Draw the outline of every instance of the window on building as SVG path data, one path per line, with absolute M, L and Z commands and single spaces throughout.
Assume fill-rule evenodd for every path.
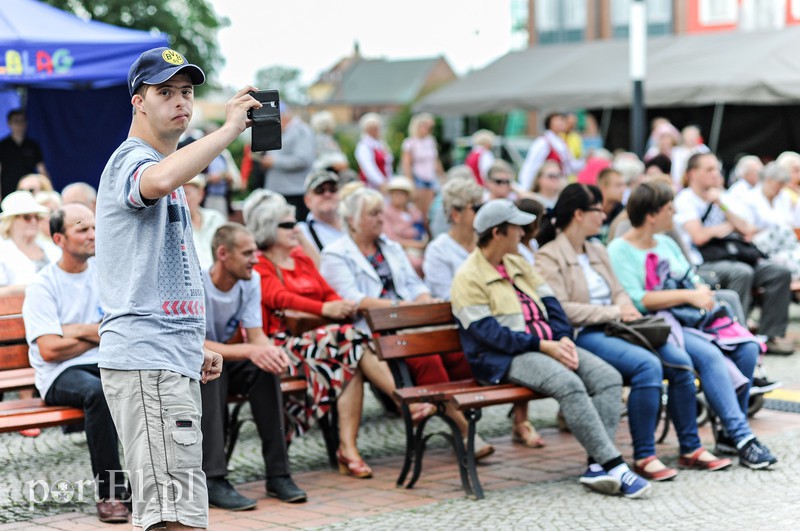
M 673 0 L 645 0 L 649 36 L 667 34 L 672 32 L 673 10 Z M 632 0 L 611 0 L 611 22 L 614 32 L 614 37 L 627 37 L 631 4 Z
M 743 0 L 741 4 L 741 8 L 739 16 L 739 27 L 745 31 L 756 30 L 781 28 L 785 26 L 786 22 L 786 5 L 785 0 Z
M 735 24 L 738 20 L 738 4 L 737 0 L 699 0 L 699 21 L 702 25 L 707 26 Z
M 586 0 L 536 0 L 535 5 L 535 13 L 536 27 L 541 43 L 550 43 L 571 42 L 583 40 L 587 23 L 587 6 Z

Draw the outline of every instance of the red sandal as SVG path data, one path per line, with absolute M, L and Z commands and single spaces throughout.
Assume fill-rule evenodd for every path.
M 731 466 L 732 462 L 729 458 L 715 458 L 709 461 L 704 460 L 700 460 L 700 456 L 707 450 L 701 447 L 688 456 L 681 456 L 678 463 L 681 468 L 694 469 L 710 471 L 717 471 Z
M 338 467 L 340 474 L 350 476 L 355 478 L 364 479 L 372 477 L 372 469 L 361 459 L 348 459 L 342 454 L 341 449 L 338 449 L 336 455 L 338 463 Z
M 670 467 L 666 467 L 660 470 L 651 472 L 646 470 L 647 465 L 658 459 L 656 455 L 652 455 L 642 460 L 640 464 L 634 463 L 633 469 L 635 473 L 648 480 L 655 482 L 664 481 L 672 479 L 678 475 L 678 471 Z

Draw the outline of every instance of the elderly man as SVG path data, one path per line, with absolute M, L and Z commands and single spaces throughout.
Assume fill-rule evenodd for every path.
M 252 270 L 258 260 L 256 256 L 257 247 L 251 233 L 243 226 L 229 222 L 217 230 L 213 238 L 214 264 L 204 272 L 206 323 L 206 348 L 222 354 L 225 361 L 225 370 L 220 378 L 202 387 L 203 469 L 207 477 L 209 503 L 213 506 L 236 511 L 254 508 L 257 502 L 238 494 L 226 478 L 227 468 L 225 453 L 225 424 L 228 393 L 232 391 L 248 396 L 257 430 L 262 442 L 262 454 L 266 468 L 266 493 L 288 503 L 306 501 L 306 494 L 296 486 L 291 478 L 283 422 L 283 405 L 279 376 L 288 366 L 288 359 L 282 350 L 274 346 L 264 333 L 262 326 L 261 293 L 260 276 Z M 233 340 L 242 331 L 245 338 L 244 343 Z
M 788 311 L 791 295 L 790 287 L 791 273 L 786 267 L 765 259 L 760 259 L 753 265 L 731 258 L 706 262 L 699 249 L 713 240 L 729 237 L 751 239 L 757 231 L 755 227 L 730 207 L 723 193 L 719 161 L 713 153 L 700 153 L 688 158 L 686 174 L 689 187 L 680 191 L 674 201 L 676 227 L 683 232 L 686 243 L 691 247 L 690 258 L 694 264 L 699 265 L 698 272 L 710 286 L 734 290 L 738 293 L 746 316 L 752 306 L 752 288 L 763 289 L 763 300 L 759 332 L 768 337 L 767 346 L 769 353 L 786 355 L 793 353 L 793 347 L 784 338 L 788 324 Z
M 306 240 L 320 253 L 326 246 L 334 242 L 345 234 L 345 228 L 338 211 L 340 201 L 339 190 L 339 177 L 335 173 L 322 169 L 312 171 L 306 178 L 304 185 L 305 191 L 304 202 L 309 212 L 304 222 L 299 222 L 298 226 Z
M 96 208 L 97 193 L 95 188 L 89 184 L 84 182 L 75 182 L 64 187 L 61 194 L 63 204 L 74 203 L 82 204 L 94 212 L 95 212 Z
M 589 352 L 576 346 L 572 340 L 573 328 L 551 289 L 524 258 L 516 254 L 523 233 L 522 226 L 532 223 L 536 216 L 521 211 L 509 200 L 495 200 L 484 204 L 475 217 L 473 226 L 478 235 L 477 247 L 456 272 L 451 291 L 453 312 L 457 319 L 464 352 L 478 380 L 493 384 L 513 382 L 556 399 L 573 434 L 589 454 L 589 467 L 579 481 L 586 487 L 607 494 L 621 493 L 628 498 L 644 497 L 651 488 L 648 482 L 629 469 L 613 442 L 621 411 L 621 377 L 616 370 Z
M 128 522 L 129 512 L 121 500 L 127 499 L 118 451 L 117 433 L 103 391 L 98 364 L 99 324 L 103 317 L 96 280 L 96 270 L 93 258 L 95 251 L 95 222 L 93 212 L 80 204 L 68 204 L 51 215 L 50 224 L 53 241 L 62 249 L 60 261 L 46 265 L 27 288 L 23 311 L 31 364 L 35 371 L 36 387 L 47 404 L 78 407 L 84 410 L 87 445 L 96 482 L 98 519 L 103 522 Z

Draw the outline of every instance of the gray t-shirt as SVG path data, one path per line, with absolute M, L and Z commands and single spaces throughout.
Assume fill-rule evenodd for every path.
M 90 349 L 78 356 L 62 362 L 47 362 L 42 357 L 36 340 L 45 335 L 54 335 L 63 336 L 62 326 L 68 324 L 83 324 L 98 323 L 103 316 L 97 288 L 95 260 L 90 258 L 85 271 L 78 273 L 67 273 L 55 263 L 46 266 L 27 287 L 22 310 L 29 347 L 29 361 L 35 372 L 35 384 L 41 396 L 45 398 L 52 384 L 63 371 L 72 366 L 94 364 L 98 363 L 99 353 L 97 348 Z
M 260 278 L 259 274 L 254 271 L 251 280 L 240 280 L 227 292 L 219 290 L 213 283 L 208 270 L 204 270 L 202 276 L 205 289 L 206 324 L 206 339 L 223 343 L 227 342 L 236 332 L 240 325 L 245 328 L 262 328 L 262 321 Z
M 139 176 L 147 168 L 158 163 L 163 157 L 158 151 L 139 138 L 129 138 L 113 153 L 102 174 L 98 192 L 96 245 L 100 298 L 106 313 L 100 328 L 100 368 L 121 370 L 168 370 L 199 380 L 203 357 L 202 347 L 205 333 L 204 293 L 199 263 L 193 241 L 190 215 L 182 186 L 162 199 L 144 201 L 139 190 Z

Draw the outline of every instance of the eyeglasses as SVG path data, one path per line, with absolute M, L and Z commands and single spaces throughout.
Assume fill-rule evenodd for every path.
M 557 179 L 561 178 L 561 174 L 557 173 L 545 173 L 541 175 L 544 177 L 553 179 Z
M 477 204 L 473 203 L 467 206 L 460 206 L 452 207 L 456 210 L 459 211 L 463 211 L 467 208 L 470 208 L 476 214 L 479 210 L 483 205 L 484 204 Z
M 318 195 L 322 195 L 326 193 L 334 194 L 338 192 L 338 186 L 333 183 L 325 183 L 320 185 L 313 189 L 314 194 Z
M 511 180 L 507 179 L 491 179 L 491 181 L 498 185 L 509 185 L 511 184 Z
M 35 214 L 25 213 L 27 214 L 20 214 L 18 217 L 22 219 L 27 222 L 33 221 L 37 221 L 40 219 L 39 215 Z
M 298 222 L 294 221 L 285 221 L 287 222 L 282 222 L 277 224 L 277 227 L 282 229 L 291 230 L 295 228 Z
M 595 212 L 604 213 L 604 211 L 602 208 L 598 207 L 593 207 L 584 209 L 582 209 L 586 212 Z

